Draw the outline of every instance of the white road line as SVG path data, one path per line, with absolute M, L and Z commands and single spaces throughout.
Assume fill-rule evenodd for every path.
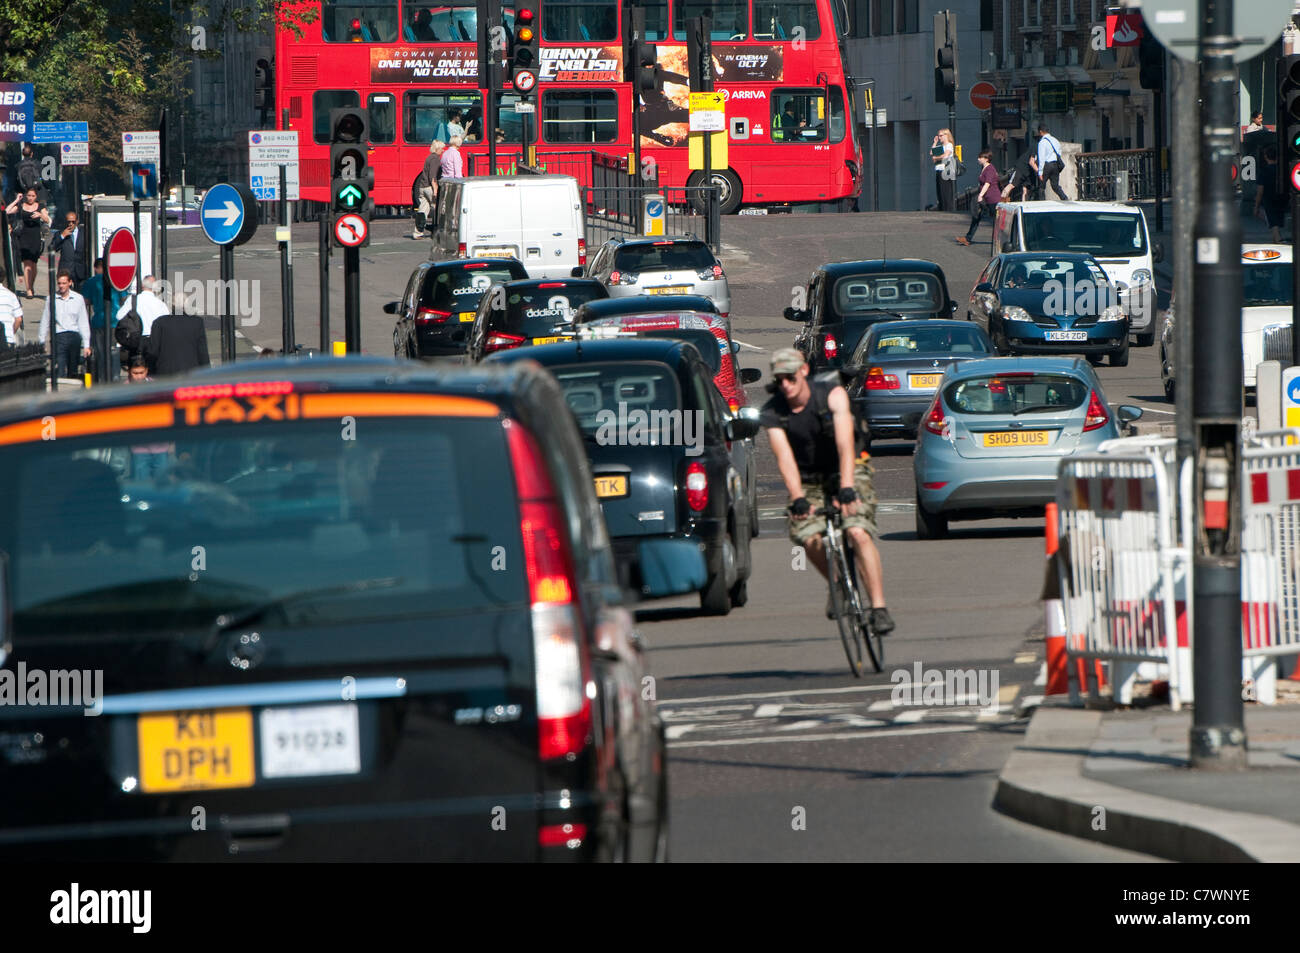
M 880 700 L 872 703 L 868 708 L 868 712 L 875 712 L 889 710 L 893 710 L 896 706 L 892 700 Z
M 733 336 L 732 340 L 743 348 L 747 348 L 754 351 L 763 352 L 763 348 L 741 341 Z
M 670 706 L 711 702 L 728 702 L 746 699 L 780 698 L 784 697 L 868 692 L 891 691 L 896 688 L 909 689 L 911 684 L 888 684 L 884 685 L 858 686 L 829 689 L 790 689 L 781 691 L 687 698 L 667 698 L 659 700 L 659 706 Z
M 1144 411 L 1164 414 L 1169 415 L 1176 415 L 1176 411 L 1169 410 L 1161 408 L 1156 408 L 1138 404 L 1137 406 L 1141 407 Z
M 1033 683 L 1034 686 L 1045 686 L 1047 683 L 1047 663 L 1044 661 L 1041 665 L 1038 673 Z
M 672 742 L 669 746 L 673 749 L 699 747 L 713 747 L 781 743 L 800 743 L 820 741 L 841 741 L 930 734 L 970 732 L 981 730 L 975 725 L 956 725 L 863 732 L 852 732 L 785 737 L 762 736 L 749 738 Z
M 1013 664 L 1026 664 L 1030 663 L 1036 659 L 1036 655 L 1033 653 L 1018 653 L 1013 660 Z
M 909 724 L 916 723 L 924 719 L 929 713 L 930 709 L 912 709 L 901 713 L 894 718 L 893 722 L 897 724 Z

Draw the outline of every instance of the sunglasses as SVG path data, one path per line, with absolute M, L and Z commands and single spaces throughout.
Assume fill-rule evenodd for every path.
M 778 383 L 793 383 L 797 378 L 797 374 L 777 374 L 773 376 Z

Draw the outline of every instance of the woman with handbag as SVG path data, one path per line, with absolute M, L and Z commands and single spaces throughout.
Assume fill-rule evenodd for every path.
M 935 171 L 938 211 L 955 211 L 955 183 L 956 173 L 955 146 L 952 131 L 947 128 L 941 128 L 935 136 L 930 151 L 930 155 Z
M 8 216 L 17 215 L 17 223 L 13 231 L 17 239 L 24 270 L 26 292 L 29 299 L 34 298 L 34 287 L 37 268 L 44 244 L 42 227 L 51 225 L 51 217 L 45 206 L 40 202 L 36 188 L 29 188 L 16 197 L 6 209 Z

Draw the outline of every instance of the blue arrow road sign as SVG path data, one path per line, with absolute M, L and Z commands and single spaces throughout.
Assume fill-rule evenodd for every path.
M 656 217 L 663 213 L 663 203 L 656 201 L 647 202 L 647 214 Z
M 88 123 L 75 121 L 57 121 L 53 122 L 34 122 L 31 142 L 35 144 L 48 143 L 89 142 Z
M 1291 381 L 1288 387 L 1288 398 L 1293 404 L 1300 405 L 1300 376 Z
M 222 183 L 214 186 L 206 193 L 200 209 L 201 224 L 207 238 L 212 242 L 219 245 L 231 244 L 239 235 L 247 212 L 243 198 L 238 190 L 230 184 Z

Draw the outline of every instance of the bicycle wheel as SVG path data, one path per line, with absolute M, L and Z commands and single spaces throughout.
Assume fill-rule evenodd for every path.
M 863 674 L 863 657 L 859 608 L 854 603 L 856 593 L 852 586 L 851 577 L 846 574 L 847 563 L 842 550 L 835 553 L 828 553 L 829 582 L 833 609 L 850 669 L 855 678 L 861 678 Z
M 859 628 L 861 639 L 865 644 L 874 672 L 879 673 L 883 671 L 884 655 L 883 638 L 875 634 L 870 625 L 870 610 L 862 595 L 856 576 L 856 561 L 849 552 L 846 556 L 849 564 L 849 577 L 855 590 L 858 612 Z

